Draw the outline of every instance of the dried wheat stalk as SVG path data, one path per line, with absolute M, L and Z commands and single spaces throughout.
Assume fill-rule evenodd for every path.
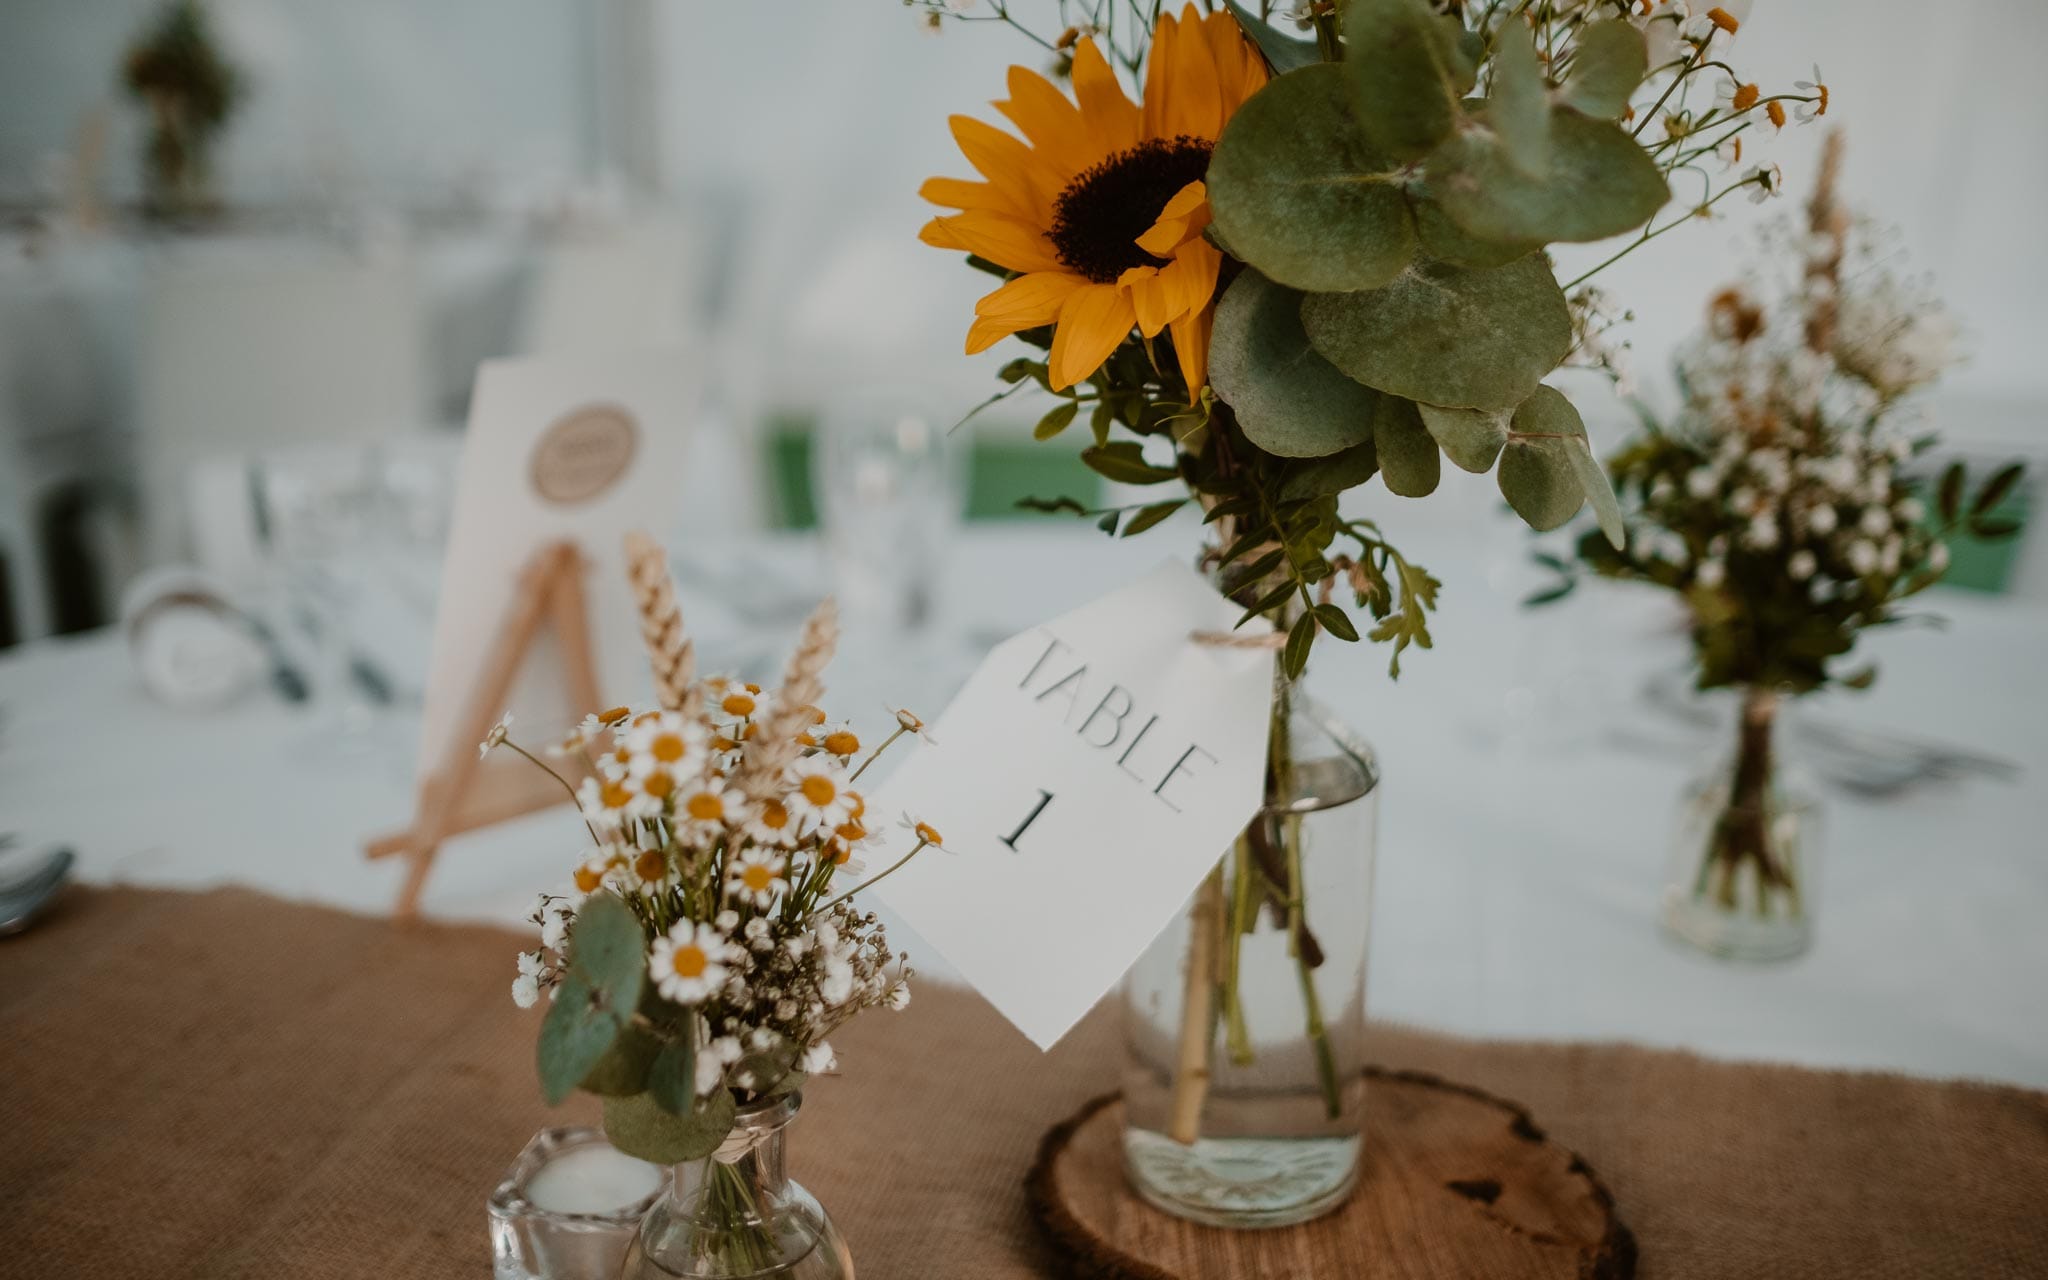
M 782 684 L 766 713 L 756 723 L 755 736 L 750 742 L 746 766 L 736 781 L 740 790 L 752 799 L 764 799 L 778 793 L 783 773 L 801 751 L 800 737 L 813 725 L 812 708 L 821 701 L 824 691 L 822 675 L 834 652 L 838 634 L 836 603 L 829 597 L 821 602 L 805 624 L 800 642 L 791 659 Z
M 642 531 L 632 531 L 625 536 L 625 551 L 629 578 L 640 615 L 643 639 L 655 680 L 657 700 L 665 708 L 694 716 L 697 696 L 694 648 L 684 631 L 682 618 L 662 546 Z

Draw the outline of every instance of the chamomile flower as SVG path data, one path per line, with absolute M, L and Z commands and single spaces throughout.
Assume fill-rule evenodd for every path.
M 813 755 L 797 761 L 789 767 L 788 781 L 791 788 L 787 797 L 788 807 L 808 829 L 836 827 L 853 814 L 855 795 L 847 788 L 843 771 L 836 764 Z
M 632 819 L 636 791 L 620 779 L 587 777 L 579 784 L 577 795 L 579 806 L 585 819 L 600 831 L 615 831 Z
M 654 942 L 648 958 L 649 971 L 663 997 L 677 1004 L 694 1005 L 717 993 L 723 986 L 731 971 L 729 966 L 741 953 L 713 925 L 684 920 Z
M 706 740 L 708 735 L 702 726 L 687 720 L 678 713 L 665 711 L 650 719 L 640 718 L 625 735 L 623 744 L 629 754 L 629 770 L 637 776 L 658 770 L 676 778 L 687 778 L 702 770 L 707 754 Z
M 781 797 L 771 797 L 760 802 L 750 815 L 743 829 L 746 836 L 757 844 L 785 848 L 794 843 L 798 834 L 798 823 L 789 806 Z
M 849 726 L 843 725 L 838 728 L 825 733 L 818 737 L 817 744 L 828 754 L 839 757 L 843 762 L 859 752 L 861 744 L 859 739 Z
M 1776 163 L 1766 166 L 1753 166 L 1744 174 L 1743 181 L 1753 186 L 1749 197 L 1750 203 L 1761 203 L 1783 192 L 1784 180 L 1782 169 Z
M 893 709 L 892 714 L 904 732 L 916 736 L 926 743 L 935 745 L 935 740 L 927 731 L 926 722 L 906 708 Z
M 642 849 L 634 855 L 630 864 L 630 884 L 644 893 L 670 887 L 676 880 L 675 871 L 666 852 L 659 848 Z
M 491 728 L 479 745 L 479 759 L 487 756 L 491 750 L 507 741 L 513 718 L 512 712 L 508 709 Z
M 898 824 L 911 832 L 922 843 L 936 847 L 943 847 L 943 838 L 937 830 L 928 824 L 914 817 L 906 811 L 902 813 Z
M 722 776 L 714 774 L 694 780 L 677 793 L 673 812 L 677 820 L 692 830 L 708 832 L 740 824 L 743 819 L 741 798 L 738 792 L 728 789 Z
M 1721 162 L 1724 171 L 1732 171 L 1740 164 L 1743 151 L 1743 139 L 1737 135 L 1724 139 L 1716 148 L 1716 157 Z
M 715 704 L 717 708 L 724 716 L 740 720 L 753 718 L 761 708 L 762 702 L 759 687 L 754 685 L 728 684 L 720 694 Z
M 1717 83 L 1715 93 L 1717 102 L 1729 116 L 1738 118 L 1756 105 L 1761 96 L 1759 87 L 1753 83 L 1741 83 L 1730 77 L 1724 77 Z
M 727 891 L 740 900 L 763 910 L 771 906 L 778 890 L 783 887 L 787 858 L 765 850 L 749 848 L 728 863 Z
M 573 872 L 573 882 L 578 893 L 585 896 L 598 891 L 609 881 L 617 879 L 629 870 L 631 863 L 631 852 L 622 846 L 610 845 L 593 853 Z
M 1794 88 L 1800 92 L 1811 96 L 1812 100 L 1798 106 L 1796 113 L 1800 122 L 1805 125 L 1826 114 L 1829 105 L 1830 93 L 1820 68 L 1815 63 L 1811 80 L 1795 81 Z

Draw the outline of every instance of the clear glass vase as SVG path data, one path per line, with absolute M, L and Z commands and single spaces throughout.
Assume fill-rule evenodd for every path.
M 1812 940 L 1812 908 L 1819 821 L 1818 801 L 1799 775 L 1781 767 L 1773 739 L 1781 700 L 1775 691 L 1750 689 L 1743 696 L 1735 749 L 1685 792 L 1677 841 L 1662 896 L 1662 921 L 1669 934 L 1710 953 L 1739 961 L 1786 960 L 1807 950 Z
M 667 1193 L 650 1208 L 627 1255 L 621 1280 L 665 1280 L 669 1277 L 773 1277 L 779 1280 L 852 1280 L 853 1261 L 834 1224 L 817 1200 L 785 1174 L 785 1132 L 800 1107 L 800 1095 L 794 1093 L 743 1108 L 726 1143 L 710 1158 L 673 1167 Z
M 1357 1181 L 1362 1149 L 1364 993 L 1379 774 L 1372 750 L 1284 677 L 1276 681 L 1269 740 L 1266 803 L 1177 917 L 1129 970 L 1122 988 L 1126 1049 L 1123 1078 L 1125 1167 L 1138 1195 L 1169 1213 L 1206 1224 L 1234 1228 L 1281 1226 L 1310 1219 L 1341 1204 Z

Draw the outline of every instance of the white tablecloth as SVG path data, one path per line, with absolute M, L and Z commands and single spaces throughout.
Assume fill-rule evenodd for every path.
M 1867 641 L 1884 674 L 1872 694 L 1830 699 L 1819 715 L 1969 746 L 2019 763 L 2018 783 L 1971 780 L 1879 801 L 1830 792 L 1814 951 L 1790 965 L 1758 969 L 1715 962 L 1666 942 L 1653 922 L 1679 786 L 1713 750 L 1636 701 L 1646 675 L 1681 664 L 1685 649 L 1658 597 L 1602 586 L 1545 615 L 1520 612 L 1519 543 L 1421 557 L 1447 581 L 1434 652 L 1409 654 L 1398 684 L 1384 678 L 1384 650 L 1324 644 L 1310 677 L 1317 693 L 1378 746 L 1384 773 L 1369 1009 L 1376 1015 L 1474 1035 L 1549 1038 L 1622 1038 L 1720 1055 L 2048 1083 L 2048 728 L 2038 664 L 2048 617 L 2039 607 L 1938 592 L 1927 599 L 1949 628 L 1894 628 Z M 382 751 L 344 752 L 310 733 L 304 714 L 259 695 L 213 715 L 172 712 L 144 696 L 114 635 L 105 632 L 0 654 L 0 830 L 75 847 L 86 880 L 189 886 L 233 882 L 367 912 L 388 907 L 400 867 L 361 858 L 364 839 L 407 823 L 414 717 L 387 712 Z M 932 713 L 973 664 L 973 648 L 1086 599 L 1192 544 L 1185 534 L 1113 542 L 1078 528 L 1018 525 L 970 529 L 951 565 L 948 610 L 958 640 L 917 661 L 881 661 L 855 650 L 834 673 L 831 707 L 873 727 L 885 698 Z M 563 809 L 450 841 L 426 892 L 425 910 L 446 918 L 517 921 L 576 857 L 580 828 Z M 685 574 L 684 603 L 712 656 L 759 670 L 778 666 L 788 630 L 726 616 Z M 792 537 L 717 550 L 703 559 L 800 597 L 824 587 L 814 544 Z M 1526 709 L 1561 700 L 1579 710 L 1529 725 Z

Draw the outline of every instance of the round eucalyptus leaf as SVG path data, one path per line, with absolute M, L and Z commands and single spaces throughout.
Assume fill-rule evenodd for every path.
M 657 1164 L 672 1165 L 706 1158 L 719 1148 L 731 1130 L 737 1109 L 730 1091 L 719 1088 L 684 1117 L 667 1111 L 648 1093 L 604 1099 L 603 1125 L 607 1138 L 619 1151 Z
M 1576 409 L 1563 394 L 1548 386 L 1539 386 L 1515 411 L 1499 466 L 1498 483 L 1502 495 L 1530 527 L 1543 532 L 1566 524 L 1583 505 L 1585 494 L 1571 454 L 1584 448 L 1584 428 Z
M 1616 120 L 1626 112 L 1630 99 L 1647 73 L 1648 57 L 1645 36 L 1630 23 L 1620 19 L 1607 19 L 1588 24 L 1576 34 L 1576 50 L 1563 90 L 1564 103 L 1591 117 Z
M 1542 247 L 1537 241 L 1488 241 L 1469 235 L 1453 221 L 1433 199 L 1411 196 L 1411 209 L 1422 254 L 1430 260 L 1464 268 L 1487 268 L 1506 265 Z
M 1461 116 L 1460 97 L 1473 83 L 1474 63 L 1463 25 L 1454 18 L 1437 14 L 1425 0 L 1351 0 L 1344 18 L 1346 55 L 1343 64 L 1358 125 L 1379 152 L 1404 161 L 1419 158 L 1451 134 Z
M 629 1022 L 624 1025 L 605 1054 L 578 1084 L 581 1089 L 602 1096 L 624 1096 L 638 1093 L 648 1088 L 650 1067 L 662 1049 L 661 1042 L 651 1033 L 637 1024 Z
M 1359 444 L 1327 457 L 1302 461 L 1288 472 L 1280 487 L 1281 501 L 1302 500 L 1338 494 L 1367 483 L 1379 469 L 1373 440 L 1369 438 Z
M 1403 497 L 1425 497 L 1437 488 L 1441 475 L 1441 461 L 1437 444 L 1425 427 L 1414 402 L 1386 395 L 1374 420 L 1374 442 L 1384 483 L 1390 492 Z
M 1552 109 L 1549 171 L 1534 178 L 1513 163 L 1501 138 L 1489 130 L 1466 129 L 1457 133 L 1430 155 L 1427 166 L 1430 191 L 1464 232 L 1488 241 L 1594 241 L 1640 227 L 1671 198 L 1669 189 L 1656 165 L 1627 133 L 1609 121 L 1589 118 L 1567 108 Z
M 1418 407 L 1424 427 L 1455 465 L 1469 472 L 1483 474 L 1492 468 L 1508 438 L 1509 413 L 1421 404 Z
M 536 1049 L 536 1065 L 544 1099 L 551 1105 L 560 1104 L 598 1065 L 608 1054 L 626 1019 L 586 977 L 572 970 L 558 989 L 543 1022 Z
M 1209 355 L 1209 378 L 1219 397 L 1230 405 L 1246 438 L 1265 452 L 1284 457 L 1309 458 L 1332 456 L 1370 439 L 1377 396 L 1333 367 L 1311 347 L 1301 324 L 1302 295 L 1247 268 L 1227 289 L 1216 310 Z
M 639 921 L 621 898 L 611 892 L 591 894 L 579 907 L 569 937 L 571 975 L 580 975 L 606 996 L 612 1008 L 628 1012 L 637 1006 L 646 974 L 645 936 Z
M 1275 78 L 1236 111 L 1215 148 L 1206 179 L 1217 238 L 1233 254 L 1275 280 L 1305 290 L 1347 290 L 1377 287 L 1396 275 L 1413 257 L 1415 237 L 1406 203 L 1395 180 L 1395 164 L 1369 146 L 1350 117 L 1340 66 L 1321 63 Z
M 1550 139 L 1551 114 L 1547 83 L 1528 27 L 1519 21 L 1502 26 L 1495 53 L 1493 80 L 1486 116 L 1510 162 L 1524 175 L 1540 179 L 1551 170 Z
M 664 1109 L 676 1115 L 688 1114 L 697 1104 L 695 1026 L 686 1026 L 683 1034 L 663 1046 L 651 1064 L 646 1075 L 646 1092 Z
M 1302 325 L 1316 351 L 1345 374 L 1375 389 L 1432 405 L 1507 410 L 1520 403 L 1568 353 L 1573 338 L 1566 301 L 1543 256 L 1533 254 L 1501 267 L 1474 271 L 1442 266 L 1408 270 L 1385 288 L 1364 292 L 1310 295 L 1302 305 Z

